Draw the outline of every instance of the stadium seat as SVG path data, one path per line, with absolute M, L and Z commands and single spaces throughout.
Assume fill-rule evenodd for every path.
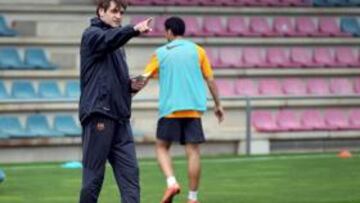
M 316 110 L 306 110 L 301 113 L 300 120 L 302 127 L 302 129 L 307 130 L 325 130 L 326 128 L 325 121 L 320 111 Z
M 10 97 L 7 91 L 6 90 L 5 86 L 3 82 L 4 81 L 0 81 L 0 99 L 8 99 Z
M 222 1 L 225 1 L 223 0 L 198 0 L 199 4 L 205 6 L 220 6 L 222 5 Z
M 359 65 L 357 53 L 350 47 L 336 47 L 335 50 L 335 57 L 337 65 L 342 66 L 346 66 L 353 67 Z
M 152 4 L 152 0 L 133 0 L 129 1 L 132 5 L 151 5 Z
M 279 0 L 280 5 L 285 6 L 311 6 L 312 4 L 312 0 Z
M 327 0 L 327 3 L 331 5 L 332 6 L 349 6 L 350 4 L 348 0 Z
M 37 95 L 33 86 L 31 82 L 29 81 L 13 81 L 12 85 L 12 89 L 11 96 L 17 99 L 36 99 L 37 97 Z
M 352 6 L 360 6 L 360 0 L 348 0 L 348 1 L 351 7 Z
M 264 54 L 262 48 L 259 48 L 247 47 L 242 49 L 242 56 L 243 66 L 248 67 L 262 67 L 266 66 L 265 57 L 265 52 Z
M 278 128 L 274 118 L 271 112 L 267 111 L 254 111 L 253 113 L 252 111 L 251 121 L 252 125 L 257 131 L 264 132 L 272 132 L 277 130 Z
M 212 16 L 213 17 L 205 17 L 204 16 L 202 25 L 203 23 L 202 35 L 209 36 L 221 36 L 225 34 L 223 33 L 226 33 L 225 29 L 223 25 L 220 17 L 216 17 Z
M 283 94 L 280 83 L 279 82 L 277 79 L 263 79 L 259 81 L 258 85 L 259 93 L 263 96 L 282 96 Z
M 291 96 L 303 96 L 307 94 L 306 86 L 304 82 L 305 81 L 303 81 L 299 79 L 284 79 L 282 82 L 282 87 L 284 94 Z
M 38 90 L 39 97 L 49 99 L 58 99 L 62 97 L 60 90 L 56 81 L 41 81 L 39 85 L 39 92 Z
M 348 120 L 346 116 L 344 111 L 339 109 L 326 109 L 324 113 L 324 116 L 326 127 L 329 130 L 339 130 L 348 128 L 349 126 Z
M 183 18 L 183 19 L 186 25 L 186 29 L 185 34 L 188 36 L 201 36 L 201 30 L 200 25 L 196 17 L 192 16 L 187 16 Z
M 351 129 L 360 130 L 360 109 L 351 109 L 350 112 L 349 117 L 348 115 L 349 127 Z
M 55 130 L 51 129 L 48 123 L 47 119 L 44 115 L 36 114 L 32 114 L 27 117 L 26 126 L 26 130 L 31 133 L 35 136 L 39 136 L 44 137 L 44 136 L 55 137 L 64 136 L 64 134 Z
M 55 130 L 56 130 L 63 133 L 67 136 L 80 136 L 81 134 L 81 128 L 78 126 L 76 124 L 72 116 L 70 115 L 56 115 L 55 119 L 54 120 L 54 126 Z
M 351 80 L 344 78 L 335 78 L 330 80 L 330 91 L 332 94 L 339 95 L 352 95 L 354 94 L 354 90 L 352 82 L 349 81 Z
M 242 96 L 258 96 L 258 90 L 256 85 L 255 85 L 253 80 L 249 79 L 237 79 L 235 83 L 235 91 L 237 95 Z
M 20 58 L 18 51 L 14 48 L 1 48 L 0 51 L 0 69 L 27 69 L 32 68 L 34 67 L 24 64 Z
M 56 69 L 56 66 L 50 62 L 49 61 L 45 54 L 44 50 L 39 48 L 28 48 L 25 52 L 25 64 L 26 64 L 32 67 L 40 69 Z
M 292 19 L 289 17 L 284 16 L 280 17 L 275 17 L 273 20 L 273 28 L 274 32 L 278 35 L 285 36 L 291 36 L 295 34 L 295 28 L 293 22 L 292 24 Z
M 329 0 L 313 0 L 313 5 L 315 6 L 324 7 L 328 7 L 335 6 L 333 5 L 329 2 L 327 1 Z
M 146 36 L 159 37 L 164 36 L 165 32 L 165 28 L 164 23 L 168 17 L 169 16 L 157 16 L 159 17 L 155 17 L 154 21 L 153 30 L 150 32 L 146 34 Z
M 78 99 L 80 96 L 80 85 L 78 81 L 67 81 L 66 86 L 66 88 L 65 93 L 66 97 L 70 98 L 74 98 Z
M 310 95 L 317 96 L 325 96 L 330 95 L 330 91 L 329 86 L 326 80 L 324 79 L 311 79 L 307 81 L 307 91 Z
M 215 68 L 219 68 L 219 64 L 220 64 L 219 60 L 219 56 L 217 52 L 218 51 L 212 48 L 205 48 L 206 53 L 208 58 L 210 62 L 212 67 Z
M 290 57 L 292 65 L 298 67 L 309 67 L 314 66 L 313 60 L 313 56 L 312 49 L 310 48 L 297 47 L 293 47 L 290 52 Z
M 0 139 L 5 139 L 10 137 L 4 132 L 0 130 Z
M 21 125 L 17 117 L 13 116 L 0 116 L 0 130 L 8 137 L 21 138 L 30 137 L 33 135 L 30 133 L 26 132 L 22 126 Z
M 241 57 L 241 50 L 238 48 L 222 48 L 217 50 L 219 50 L 219 67 L 228 68 L 240 67 L 242 66 Z
M 359 94 L 360 94 L 360 78 L 356 78 L 355 80 L 354 78 L 354 88 L 356 93 Z
M 316 26 L 312 17 L 299 17 L 295 18 L 295 25 L 296 35 L 299 36 L 316 36 L 318 32 L 317 26 Z
M 343 37 L 347 37 L 351 36 L 351 35 L 347 33 L 343 33 L 340 28 L 340 27 L 337 23 L 335 18 L 333 17 L 320 17 L 319 20 L 319 34 L 323 36 L 328 36 Z
M 175 1 L 173 0 L 152 0 L 152 3 L 156 5 L 175 5 Z
M 275 34 L 270 26 L 266 17 L 251 17 L 249 21 L 249 24 L 251 35 L 262 36 L 274 36 Z
M 130 22 L 130 24 L 135 25 L 138 23 L 140 23 L 142 21 L 147 19 L 147 16 L 142 15 L 139 15 L 131 17 Z
M 272 48 L 268 48 L 266 51 L 266 64 L 271 67 L 289 67 L 293 65 L 290 63 L 290 59 L 289 54 L 286 50 L 287 49 L 279 47 L 276 47 Z
M 17 34 L 18 33 L 14 30 L 8 27 L 5 19 L 4 16 L 0 15 L 0 36 L 16 36 Z
M 314 55 L 313 60 L 316 66 L 319 67 L 329 67 L 336 66 L 334 54 L 332 52 L 330 48 L 322 47 L 318 47 L 314 49 Z
M 235 93 L 234 83 L 231 81 L 224 79 L 218 79 L 220 80 L 216 80 L 216 83 L 220 93 L 220 96 L 223 97 L 236 96 Z
M 278 128 L 279 131 L 296 131 L 301 129 L 300 119 L 296 116 L 295 112 L 290 110 L 280 110 L 277 114 L 275 120 L 276 118 L 276 121 Z
M 250 30 L 249 26 L 244 17 L 236 16 L 232 16 L 227 18 L 227 24 L 226 35 L 233 36 L 245 36 L 250 35 Z
M 280 1 L 279 3 L 280 0 L 259 0 L 261 5 L 264 6 L 278 6 L 280 5 Z
M 194 6 L 199 4 L 198 0 L 175 0 L 175 5 L 188 6 Z
M 342 31 L 346 33 L 349 33 L 355 36 L 359 37 L 360 35 L 360 25 L 358 21 L 355 17 L 343 17 L 345 18 L 341 18 L 340 26 Z

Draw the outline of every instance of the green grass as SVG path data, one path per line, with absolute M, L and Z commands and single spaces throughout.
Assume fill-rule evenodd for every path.
M 360 157 L 356 155 L 350 159 L 340 159 L 332 154 L 318 154 L 316 155 L 301 155 L 254 157 L 249 158 L 224 156 L 203 158 L 203 166 L 200 199 L 202 203 L 337 203 L 360 203 Z M 5 171 L 7 178 L 0 186 L 0 203 L 77 203 L 81 180 L 81 170 L 68 170 L 60 168 L 58 164 L 21 164 L 19 165 L 4 165 L 0 166 Z M 164 180 L 154 160 L 140 160 L 141 173 L 142 203 L 159 203 L 165 184 Z M 100 203 L 110 203 L 119 202 L 117 187 L 113 179 L 111 168 L 108 166 L 104 185 L 100 197 Z M 184 159 L 176 159 L 174 164 L 178 178 L 183 187 L 183 192 L 175 199 L 175 203 L 186 202 L 187 189 L 186 170 L 186 163 Z

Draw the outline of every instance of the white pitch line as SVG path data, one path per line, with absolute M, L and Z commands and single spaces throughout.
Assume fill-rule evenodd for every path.
M 307 159 L 328 158 L 334 158 L 337 156 L 334 154 L 319 154 L 317 155 L 281 155 L 277 156 L 259 157 L 249 157 L 227 158 L 205 158 L 200 161 L 203 163 L 225 163 L 232 162 L 230 163 L 239 162 L 252 162 L 261 161 L 282 160 L 291 160 L 291 159 L 295 160 L 300 159 Z M 3 167 L 3 169 L 10 170 L 26 170 L 31 169 L 53 169 L 60 168 L 60 164 L 58 165 L 51 165 L 29 166 L 24 166 L 26 165 L 18 166 L 7 166 Z M 157 161 L 140 161 L 140 165 L 157 165 Z M 185 164 L 188 162 L 185 160 L 174 160 L 173 163 L 176 164 Z M 79 170 L 77 169 L 66 169 L 69 170 Z

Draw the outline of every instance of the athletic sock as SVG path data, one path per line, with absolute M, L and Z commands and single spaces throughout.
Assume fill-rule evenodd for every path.
M 193 201 L 197 201 L 197 197 L 198 193 L 197 191 L 189 191 L 188 198 L 188 199 Z
M 166 181 L 167 182 L 167 186 L 170 187 L 176 184 L 177 182 L 175 176 L 169 176 Z

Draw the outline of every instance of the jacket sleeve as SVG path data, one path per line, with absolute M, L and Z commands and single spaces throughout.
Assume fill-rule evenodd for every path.
M 137 31 L 135 31 L 132 25 L 127 26 L 105 30 L 97 29 L 89 30 L 85 38 L 85 43 L 92 53 L 97 53 L 107 51 L 111 51 L 115 50 L 124 45 L 133 37 L 138 36 L 140 33 Z

